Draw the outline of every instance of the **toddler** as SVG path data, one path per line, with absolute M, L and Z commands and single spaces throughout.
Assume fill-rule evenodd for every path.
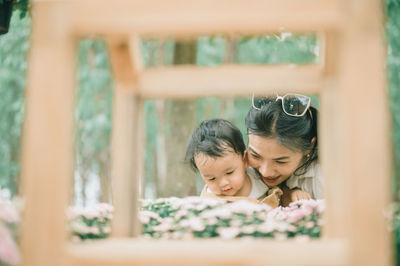
M 261 199 L 265 197 L 268 188 L 257 175 L 253 168 L 248 168 L 247 156 L 245 152 L 246 148 L 240 130 L 229 121 L 222 119 L 210 119 L 212 120 L 203 121 L 191 136 L 187 149 L 185 158 L 194 170 L 199 172 L 205 183 L 201 196 L 211 196 L 208 194 L 219 196 L 226 196 L 245 197 L 253 199 Z

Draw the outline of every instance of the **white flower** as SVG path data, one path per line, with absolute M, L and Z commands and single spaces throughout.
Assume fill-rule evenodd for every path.
M 180 231 L 176 231 L 171 233 L 171 238 L 174 239 L 179 239 L 183 238 L 184 234 L 184 233 Z
M 240 234 L 240 229 L 235 227 L 221 227 L 217 229 L 218 234 L 224 239 L 232 239 L 236 237 L 236 236 Z
M 316 206 L 316 210 L 318 214 L 320 214 L 324 212 L 325 208 L 325 201 L 323 200 L 317 200 L 318 205 Z
M 241 229 L 241 232 L 245 234 L 253 234 L 255 231 L 255 226 L 253 225 L 247 225 L 245 227 L 244 225 Z
M 72 231 L 73 232 L 79 234 L 86 234 L 90 233 L 90 229 L 89 228 L 83 221 L 79 220 L 76 220 L 70 223 L 70 227 Z
M 257 226 L 256 225 L 256 230 L 260 232 L 261 233 L 267 234 L 273 232 L 275 228 L 274 223 L 275 222 L 269 221 L 265 221 L 265 222 Z
M 166 232 L 170 230 L 171 228 L 171 224 L 165 223 L 161 223 L 161 224 L 154 226 L 151 228 L 155 231 L 162 232 Z
M 188 220 L 189 222 L 190 227 L 193 231 L 197 231 L 199 232 L 204 230 L 205 229 L 205 225 L 203 224 L 202 220 L 196 217 L 192 218 Z
M 188 211 L 183 209 L 178 211 L 177 211 L 175 215 L 175 219 L 178 220 L 187 215 L 188 213 Z
M 214 217 L 209 217 L 211 218 L 206 219 L 206 224 L 211 226 L 216 224 L 218 221 L 218 219 Z
M 241 220 L 238 220 L 234 219 L 229 222 L 229 223 L 231 227 L 239 227 L 243 224 Z
M 139 218 L 140 220 L 144 219 L 145 220 L 152 218 L 158 221 L 159 222 L 161 222 L 162 219 L 161 218 L 157 213 L 151 211 L 143 210 L 145 211 L 140 211 L 139 214 Z
M 20 220 L 19 214 L 18 212 L 11 202 L 12 201 L 7 201 L 0 199 L 0 219 L 9 223 L 18 223 Z
M 179 223 L 179 226 L 183 228 L 189 227 L 190 225 L 189 221 L 185 219 L 183 221 L 182 219 Z
M 99 235 L 100 233 L 100 231 L 98 227 L 96 226 L 92 226 L 90 227 L 89 228 L 89 232 L 95 235 Z
M 202 213 L 201 217 L 204 218 L 219 217 L 222 219 L 228 219 L 232 217 L 232 211 L 226 208 L 220 207 L 215 209 L 209 210 L 208 210 Z
M 102 231 L 106 234 L 112 233 L 111 232 L 111 227 L 110 226 L 106 226 L 102 228 Z
M 97 210 L 93 209 L 86 209 L 84 213 L 83 214 L 84 217 L 88 219 L 93 219 L 97 217 L 98 215 L 98 214 Z
M 313 228 L 315 225 L 316 224 L 312 221 L 308 221 L 305 225 L 306 228 L 309 229 Z
M 203 203 L 198 204 L 195 208 L 195 210 L 200 211 L 205 210 L 203 209 L 207 208 L 207 205 Z

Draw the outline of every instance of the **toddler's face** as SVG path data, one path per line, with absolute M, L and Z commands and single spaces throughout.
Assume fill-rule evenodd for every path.
M 249 165 L 256 169 L 260 174 L 265 184 L 270 187 L 278 185 L 286 180 L 300 165 L 305 154 L 301 152 L 295 152 L 283 146 L 275 139 L 249 134 L 249 141 L 248 150 L 246 151 L 248 159 Z
M 231 150 L 222 157 L 211 157 L 201 153 L 195 156 L 195 163 L 203 179 L 211 191 L 216 195 L 235 196 L 242 196 L 241 193 L 247 177 L 245 171 L 247 167 L 247 163 L 243 157 Z

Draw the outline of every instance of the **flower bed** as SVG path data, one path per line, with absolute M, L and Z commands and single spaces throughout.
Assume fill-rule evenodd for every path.
M 80 207 L 69 207 L 67 214 L 69 222 L 69 229 L 74 240 L 79 240 L 96 239 L 107 238 L 111 232 L 110 223 L 113 217 L 113 212 L 114 208 L 109 204 L 105 203 L 101 203 L 91 207 L 84 208 Z
M 266 205 L 262 204 L 256 204 L 245 201 L 241 201 L 229 203 L 223 200 L 207 198 L 194 197 L 182 198 L 168 198 L 151 201 L 146 200 L 142 202 L 142 209 L 138 215 L 143 225 L 143 232 L 146 237 L 154 238 L 175 239 L 200 238 L 219 237 L 225 239 L 229 239 L 241 237 L 268 237 L 278 239 L 283 239 L 292 237 L 296 237 L 304 239 L 319 237 L 321 232 L 321 215 L 325 207 L 323 200 L 310 200 L 298 201 L 289 205 L 288 207 L 280 207 L 273 209 Z
M 246 237 L 266 237 L 278 239 L 284 239 L 293 237 L 303 239 L 320 237 L 322 220 L 321 216 L 325 207 L 323 200 L 312 200 L 298 201 L 287 207 L 279 207 L 274 209 L 264 204 L 257 204 L 246 201 L 241 201 L 230 203 L 219 199 L 195 197 L 185 198 L 166 198 L 154 200 L 143 200 L 139 216 L 143 229 L 144 236 L 148 238 L 179 239 L 202 238 L 212 238 L 216 237 L 227 239 Z M 113 206 L 103 203 L 89 208 L 70 208 L 68 213 L 71 233 L 75 239 L 81 240 L 107 238 L 111 230 L 109 224 L 112 218 Z

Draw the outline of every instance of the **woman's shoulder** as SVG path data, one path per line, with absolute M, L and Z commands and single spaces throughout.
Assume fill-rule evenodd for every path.
M 304 173 L 297 175 L 293 175 L 289 177 L 286 183 L 289 188 L 300 187 L 301 183 L 306 182 L 306 180 L 319 180 L 322 178 L 321 173 L 321 167 L 319 162 L 315 161 L 309 165 L 307 169 Z

